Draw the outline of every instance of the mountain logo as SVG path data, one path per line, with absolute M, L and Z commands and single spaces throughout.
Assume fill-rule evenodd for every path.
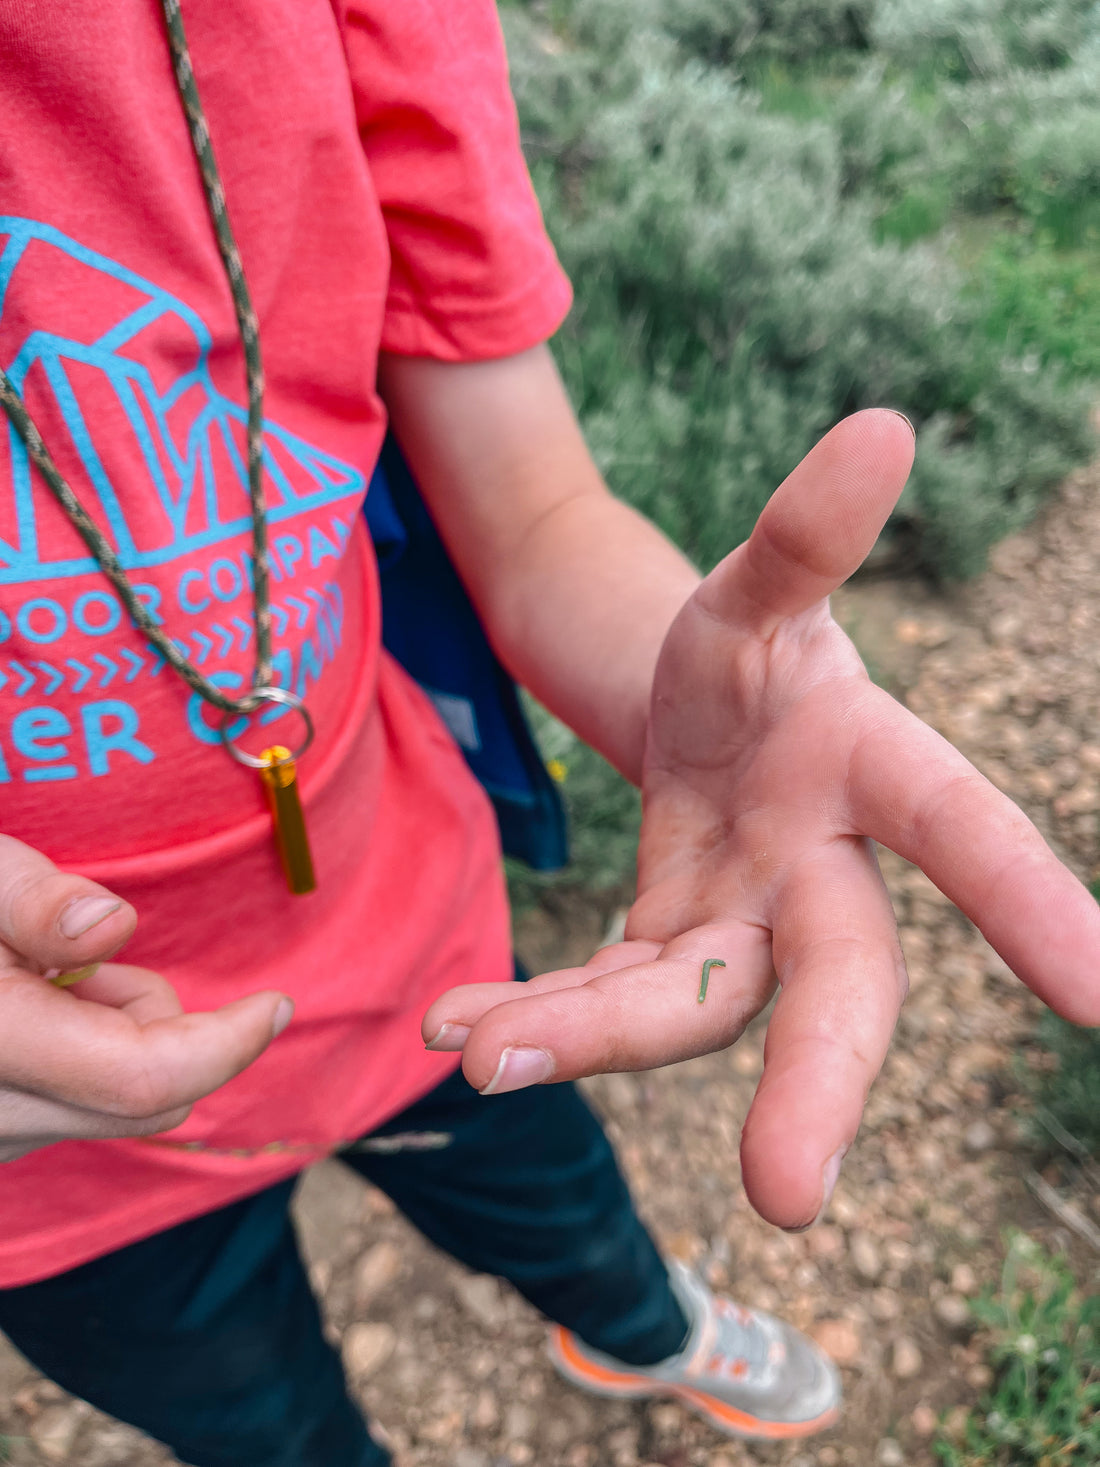
M 250 529 L 245 410 L 216 389 L 209 364 L 214 339 L 201 317 L 179 299 L 124 267 L 46 225 L 22 218 L 0 216 L 0 362 L 31 409 L 56 460 L 79 497 L 106 531 L 125 569 L 136 570 L 171 562 L 238 536 Z M 8 464 L 0 448 L 0 586 L 77 576 L 96 570 L 44 486 L 33 482 L 25 446 L 8 422 Z M 367 484 L 362 472 L 265 418 L 263 438 L 268 521 L 273 526 L 320 507 L 362 495 Z M 143 483 L 149 491 L 136 502 L 132 487 Z M 127 485 L 125 502 L 115 485 Z

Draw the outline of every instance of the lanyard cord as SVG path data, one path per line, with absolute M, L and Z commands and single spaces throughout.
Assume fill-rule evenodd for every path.
M 114 550 L 56 466 L 20 396 L 7 374 L 0 368 L 0 403 L 23 442 L 30 458 L 138 627 L 182 679 L 208 702 L 225 712 L 251 712 L 266 700 L 262 691 L 270 688 L 272 667 L 266 508 L 263 486 L 263 399 L 264 383 L 257 322 L 227 211 L 226 202 L 194 76 L 180 12 L 179 0 L 162 0 L 175 74 L 222 260 L 226 270 L 244 349 L 248 395 L 247 439 L 252 531 L 253 616 L 257 660 L 251 692 L 233 699 L 203 675 L 155 621 L 136 594 Z

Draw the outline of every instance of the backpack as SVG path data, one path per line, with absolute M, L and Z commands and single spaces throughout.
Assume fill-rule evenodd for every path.
M 565 806 L 536 746 L 521 705 L 516 684 L 498 661 L 432 520 L 393 433 L 386 438 L 367 492 L 364 512 L 377 555 L 381 587 L 383 644 L 430 698 L 494 806 L 504 851 L 539 871 L 557 870 L 569 861 Z

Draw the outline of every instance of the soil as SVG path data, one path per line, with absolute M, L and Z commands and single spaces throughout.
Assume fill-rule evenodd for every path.
M 584 1087 L 604 1116 L 644 1214 L 665 1249 L 699 1267 L 713 1286 L 792 1320 L 815 1336 L 843 1367 L 847 1401 L 840 1425 L 810 1442 L 771 1447 L 728 1442 L 673 1403 L 629 1404 L 590 1399 L 559 1382 L 543 1355 L 544 1325 L 509 1288 L 469 1274 L 428 1247 L 383 1198 L 329 1162 L 305 1177 L 298 1204 L 302 1235 L 333 1339 L 341 1341 L 354 1387 L 402 1467 L 747 1467 L 755 1462 L 785 1467 L 933 1467 L 936 1430 L 958 1433 L 963 1415 L 990 1383 L 981 1336 L 973 1334 L 965 1302 L 998 1277 L 1005 1229 L 1019 1227 L 1073 1259 L 1082 1280 L 1095 1279 L 1098 1255 L 1028 1188 L 1037 1162 L 1019 1093 L 1021 1068 L 1043 1063 L 1032 1039 L 1040 1009 L 981 938 L 919 871 L 883 852 L 913 984 L 895 1042 L 825 1220 L 804 1236 L 780 1234 L 751 1213 L 740 1186 L 737 1138 L 763 1061 L 761 1022 L 731 1051 L 651 1073 L 600 1077 Z M 997 547 L 988 573 L 965 588 L 938 593 L 917 582 L 857 582 L 837 596 L 835 605 L 877 678 L 953 741 L 1030 814 L 1062 858 L 1085 880 L 1097 879 L 1100 819 L 1100 466 L 1071 480 L 1035 526 Z M 0 1344 L 0 1426 L 15 1464 L 72 1463 L 85 1467 L 151 1467 L 173 1461 L 162 1449 L 68 1397 Z M 569 913 L 536 913 L 519 925 L 519 952 L 537 969 L 584 959 L 603 936 L 609 912 L 581 902 Z M 1100 1201 L 1049 1157 L 1043 1178 L 1097 1226 Z

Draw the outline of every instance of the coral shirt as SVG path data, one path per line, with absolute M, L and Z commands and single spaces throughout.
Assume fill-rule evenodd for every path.
M 259 783 L 220 748 L 215 715 L 150 650 L 0 418 L 0 828 L 131 900 L 141 920 L 124 959 L 162 971 L 192 1011 L 265 987 L 284 989 L 297 1002 L 295 1021 L 253 1066 L 195 1108 L 186 1124 L 158 1139 L 58 1143 L 0 1169 L 0 1286 L 36 1280 L 266 1186 L 399 1111 L 443 1076 L 451 1060 L 424 1054 L 418 1023 L 428 1003 L 455 982 L 509 977 L 507 919 L 492 812 L 425 698 L 379 649 L 378 585 L 360 507 L 386 424 L 374 387 L 378 349 L 458 361 L 511 354 L 548 337 L 568 307 L 569 289 L 547 241 L 523 163 L 495 12 L 489 0 L 185 0 L 183 8 L 198 82 L 260 326 L 267 385 L 265 437 L 277 680 L 307 697 L 318 738 L 299 769 L 320 886 L 308 897 L 287 896 Z M 243 361 L 236 321 L 172 72 L 159 0 L 15 0 L 0 12 L 0 363 L 18 386 L 62 470 L 113 543 L 142 599 L 203 672 L 231 690 L 248 684 L 253 666 Z M 262 732 L 266 742 L 294 742 L 296 714 L 285 713 Z

